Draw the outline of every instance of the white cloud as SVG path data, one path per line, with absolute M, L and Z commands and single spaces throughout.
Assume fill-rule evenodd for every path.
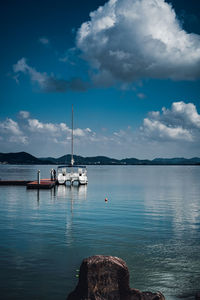
M 30 131 L 35 132 L 45 132 L 50 134 L 54 134 L 58 132 L 58 126 L 54 124 L 50 123 L 43 123 L 36 119 L 28 119 L 28 121 L 29 127 L 28 127 Z
M 39 38 L 39 42 L 44 45 L 49 45 L 49 43 L 50 43 L 48 38 L 44 37 L 40 37 L 42 38 Z
M 145 133 L 148 137 L 156 139 L 160 139 L 166 141 L 170 139 L 173 140 L 181 140 L 192 141 L 193 139 L 191 134 L 190 131 L 181 127 L 170 127 L 170 125 L 168 125 L 168 126 L 159 121 L 155 120 L 151 120 L 145 117 L 143 125 L 143 129 Z
M 13 65 L 13 71 L 18 75 L 16 75 L 12 77 L 16 80 L 17 77 L 17 83 L 19 83 L 19 74 L 21 73 L 29 75 L 30 79 L 33 84 L 38 84 L 42 91 L 49 92 L 63 93 L 69 90 L 78 91 L 84 91 L 88 89 L 88 83 L 84 82 L 81 78 L 71 78 L 70 80 L 60 79 L 57 78 L 53 75 L 49 75 L 45 72 L 42 73 L 37 71 L 36 69 L 28 65 L 27 62 L 25 58 L 21 58 L 17 63 Z
M 64 123 L 60 123 L 60 127 L 62 131 L 70 132 L 68 131 L 70 131 L 70 128 Z
M 130 82 L 140 78 L 168 78 L 176 80 L 188 80 L 195 79 L 200 77 L 200 36 L 195 34 L 185 32 L 182 28 L 171 5 L 163 0 L 110 0 L 105 5 L 100 7 L 95 11 L 90 13 L 90 21 L 83 23 L 77 33 L 77 47 L 82 50 L 85 59 L 89 61 L 93 67 L 100 72 L 94 76 L 100 81 L 100 76 L 108 78 L 111 83 L 111 78 L 126 82 Z
M 143 93 L 138 93 L 137 96 L 138 98 L 142 99 L 146 98 L 146 95 Z
M 39 152 L 39 155 L 45 155 L 45 153 L 52 156 L 52 151 L 56 151 L 60 154 L 56 154 L 56 156 L 65 154 L 68 148 L 68 153 L 70 153 L 71 147 L 71 129 L 67 124 L 63 123 L 43 122 L 35 118 L 31 118 L 29 111 L 20 111 L 19 114 L 20 118 L 18 118 L 19 122 L 17 122 L 9 118 L 1 122 L 0 123 L 0 143 L 1 151 L 9 152 L 10 151 L 26 151 L 30 153 Z M 81 146 L 80 152 L 83 147 L 88 147 L 88 144 L 96 142 L 95 138 L 97 134 L 89 128 L 74 128 L 74 143 L 75 147 L 80 144 Z M 13 148 L 13 143 L 16 145 Z
M 28 119 L 28 128 L 31 132 L 40 133 L 46 133 L 52 135 L 62 136 L 63 138 L 63 134 L 65 134 L 71 137 L 71 134 L 72 130 L 64 123 L 57 124 L 51 123 L 44 123 L 36 119 Z M 75 137 L 80 137 L 93 136 L 95 133 L 89 128 L 83 129 L 79 128 L 75 128 L 73 131 L 74 138 Z
M 36 71 L 35 68 L 29 66 L 27 63 L 25 58 L 21 58 L 17 63 L 13 65 L 13 69 L 15 73 L 17 73 L 21 72 L 29 75 L 31 79 L 32 82 L 34 82 L 38 83 L 41 88 L 45 88 L 46 84 L 48 80 L 48 78 L 47 73 L 41 73 Z
M 141 128 L 141 132 L 147 137 L 151 139 L 167 141 L 168 140 L 184 140 L 189 142 L 194 141 L 199 138 L 200 134 L 200 116 L 197 111 L 196 106 L 192 103 L 185 103 L 182 101 L 172 103 L 171 109 L 162 108 L 162 113 L 155 111 L 149 113 L 149 117 L 144 119 L 143 125 Z
M 14 121 L 10 118 L 7 118 L 5 121 L 1 122 L 0 123 L 0 128 L 1 132 L 6 132 L 11 133 L 17 135 L 21 135 L 22 133 L 20 129 L 19 128 L 18 123 Z
M 17 143 L 22 143 L 24 145 L 28 144 L 28 140 L 26 136 L 11 136 L 8 138 L 9 142 L 19 144 Z
M 27 141 L 27 136 L 22 132 L 17 122 L 16 122 L 10 118 L 8 118 L 5 121 L 1 122 L 0 123 L 0 131 L 6 141 L 10 141 L 11 142 L 27 144 L 28 140 Z
M 26 60 L 27 59 L 23 58 L 21 59 L 20 59 L 17 63 L 13 65 L 13 71 L 16 73 L 21 72 L 25 73 L 29 68 L 29 67 L 26 62 Z
M 65 53 L 65 54 L 60 57 L 59 60 L 61 62 L 68 63 L 72 65 L 77 65 L 79 63 L 79 59 L 78 55 L 77 50 L 74 46 L 73 48 L 69 48 Z
M 28 111 L 20 111 L 19 114 L 20 117 L 24 119 L 25 119 L 29 118 L 30 114 Z
M 167 121 L 169 118 L 171 121 L 171 123 L 175 124 L 173 125 L 179 124 L 183 124 L 188 128 L 200 128 L 200 116 L 197 111 L 196 106 L 192 103 L 185 103 L 182 101 L 178 102 L 174 102 L 172 105 L 172 106 L 171 110 L 164 108 L 163 109 L 163 119 Z
M 76 154 L 86 156 L 104 155 L 112 157 L 122 158 L 126 157 L 147 158 L 184 156 L 186 157 L 199 156 L 200 136 L 200 126 L 199 121 L 200 115 L 197 111 L 194 103 L 186 103 L 181 101 L 172 103 L 171 108 L 163 108 L 161 112 L 157 111 L 149 112 L 148 116 L 143 120 L 143 124 L 139 129 L 129 125 L 125 128 L 116 128 L 113 132 L 108 130 L 101 130 L 97 133 L 88 127 L 84 128 L 74 128 L 74 148 Z M 0 122 L 0 150 L 6 152 L 25 151 L 37 156 L 53 156 L 58 157 L 71 151 L 71 129 L 66 123 L 62 122 L 58 123 L 54 122 L 45 122 L 39 119 L 30 117 L 29 112 L 26 111 L 28 118 L 18 118 L 18 122 L 12 119 L 8 118 Z

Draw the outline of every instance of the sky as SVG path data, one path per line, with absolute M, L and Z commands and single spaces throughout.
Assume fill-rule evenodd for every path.
M 1 40 L 0 59 L 0 152 L 14 152 L 25 151 L 38 157 L 58 157 L 71 152 L 71 109 L 73 103 L 74 111 L 74 150 L 76 155 L 89 156 L 103 155 L 115 158 L 135 157 L 141 159 L 152 159 L 158 157 L 200 157 L 200 2 L 196 0 L 173 0 L 169 1 L 159 0 L 75 0 L 71 1 L 63 0 L 2 0 L 0 4 L 0 36 Z

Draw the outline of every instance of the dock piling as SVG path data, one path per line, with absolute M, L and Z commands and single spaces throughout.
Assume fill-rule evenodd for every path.
M 54 176 L 53 173 L 53 169 L 50 170 L 50 177 L 52 182 L 54 178 L 52 177 Z
M 37 179 L 39 185 L 40 183 L 40 170 L 38 170 L 37 177 L 38 181 Z
M 8 186 L 12 185 L 16 185 L 27 186 L 28 189 L 50 189 L 54 187 L 57 183 L 56 177 L 55 180 L 53 178 L 41 179 L 41 173 L 39 169 L 37 172 L 37 178 L 35 181 L 25 180 L 0 180 L 0 186 L 4 185 L 8 185 Z

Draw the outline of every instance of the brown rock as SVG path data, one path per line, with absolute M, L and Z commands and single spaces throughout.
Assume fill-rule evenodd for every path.
M 77 286 L 73 292 L 68 295 L 67 300 L 140 300 L 165 300 L 164 296 L 160 293 L 142 292 L 138 290 L 130 288 L 129 283 L 129 272 L 125 262 L 121 259 L 117 257 L 98 255 L 97 256 L 93 256 L 83 260 L 80 268 L 79 281 Z
M 197 292 L 195 296 L 195 300 L 200 300 L 200 292 Z

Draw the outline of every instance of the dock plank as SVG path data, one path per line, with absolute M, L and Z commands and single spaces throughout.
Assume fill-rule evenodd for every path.
M 30 189 L 49 189 L 53 188 L 56 184 L 56 181 L 54 180 L 46 179 L 42 179 L 41 178 L 40 183 L 39 185 L 38 181 L 34 181 L 27 183 L 27 188 Z
M 29 180 L 30 181 L 21 180 L 0 180 L 0 184 L 1 186 L 4 185 L 14 185 L 21 186 L 25 186 L 31 181 Z
M 46 179 L 41 179 L 40 182 L 40 184 L 38 184 L 38 181 L 22 180 L 0 180 L 0 186 L 26 186 L 28 188 L 45 189 L 49 189 L 53 188 L 56 184 L 57 182 L 56 180 Z

